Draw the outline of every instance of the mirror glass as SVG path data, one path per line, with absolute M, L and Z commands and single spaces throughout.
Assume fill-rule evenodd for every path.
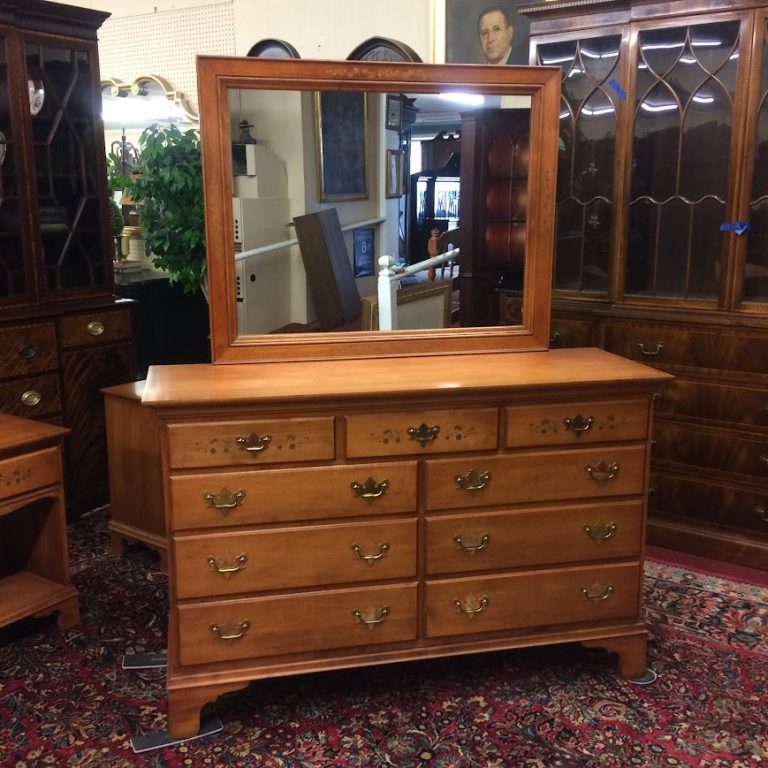
M 393 351 L 423 353 L 448 347 L 457 350 L 546 347 L 558 106 L 547 90 L 557 92 L 556 70 L 547 68 L 340 62 L 246 60 L 203 57 L 198 61 L 214 361 L 227 362 L 255 358 L 388 354 Z

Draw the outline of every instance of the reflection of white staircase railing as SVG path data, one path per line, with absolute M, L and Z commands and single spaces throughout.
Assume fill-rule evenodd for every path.
M 460 249 L 457 248 L 405 267 L 394 267 L 394 257 L 385 255 L 379 258 L 378 263 L 381 268 L 378 275 L 378 294 L 379 330 L 398 330 L 396 306 L 398 283 L 403 278 L 458 259 Z

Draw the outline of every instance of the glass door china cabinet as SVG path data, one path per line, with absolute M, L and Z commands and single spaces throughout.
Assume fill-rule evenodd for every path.
M 571 2 L 550 2 L 521 8 L 531 19 L 531 62 L 560 66 L 562 72 L 552 346 L 595 345 L 673 372 L 677 379 L 657 396 L 649 507 L 649 542 L 756 566 L 768 567 L 768 154 L 768 3 L 719 1 L 671 3 L 582 0 L 575 11 Z
M 0 411 L 61 424 L 71 429 L 65 445 L 66 490 L 72 509 L 104 499 L 107 481 L 105 432 L 100 388 L 132 379 L 134 366 L 130 308 L 112 296 L 112 260 L 114 252 L 108 221 L 104 141 L 101 123 L 97 30 L 108 14 L 37 0 L 0 0 Z

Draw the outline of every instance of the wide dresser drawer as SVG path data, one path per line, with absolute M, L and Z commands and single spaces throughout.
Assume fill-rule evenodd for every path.
M 260 470 L 244 472 L 171 476 L 171 527 L 175 530 L 275 523 L 292 521 L 416 512 L 417 472 L 416 462 L 396 462 L 385 464 L 370 464 Z
M 417 520 L 378 521 L 244 532 L 214 533 L 176 538 L 175 547 L 176 592 L 179 599 L 214 596 L 390 579 L 416 579 Z
M 61 466 L 59 450 L 55 448 L 49 448 L 0 461 L 0 501 L 5 499 L 58 483 L 61 477 Z
M 109 343 L 119 340 L 130 339 L 132 334 L 130 309 L 120 309 L 113 311 L 96 311 L 85 314 L 72 315 L 60 317 L 58 321 L 59 332 L 62 348 L 89 346 Z
M 42 375 L 26 377 L 0 383 L 0 411 L 25 418 L 41 418 L 61 412 L 61 401 L 58 375 L 54 373 L 47 373 Z
M 5 378 L 43 371 L 56 369 L 58 365 L 55 327 L 52 322 L 0 328 L 0 378 Z
M 427 582 L 427 637 L 436 637 L 510 630 L 586 622 L 596 622 L 624 617 L 635 618 L 639 609 L 640 589 L 640 563 L 629 563 L 572 568 Z
M 425 462 L 427 479 L 426 506 L 430 510 L 514 504 L 532 502 L 592 498 L 639 494 L 644 491 L 645 463 L 645 445 L 640 445 L 521 453 L 499 456 L 483 456 L 468 458 L 436 459 Z
M 179 660 L 182 665 L 266 657 L 414 640 L 417 633 L 417 585 L 413 583 L 331 590 L 312 593 L 303 593 L 222 601 L 209 604 L 181 605 L 176 608 L 180 641 Z

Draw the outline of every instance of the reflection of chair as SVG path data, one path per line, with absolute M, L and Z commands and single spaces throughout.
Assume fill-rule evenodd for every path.
M 462 245 L 462 232 L 460 226 L 456 228 L 442 232 L 436 229 L 431 230 L 429 240 L 427 246 L 427 256 L 430 258 L 443 254 L 455 249 L 460 249 Z M 446 278 L 446 270 L 449 278 L 455 277 L 454 270 L 459 260 L 458 255 L 439 265 L 439 268 L 433 268 L 430 272 L 430 279 L 434 279 L 439 269 L 440 279 Z

